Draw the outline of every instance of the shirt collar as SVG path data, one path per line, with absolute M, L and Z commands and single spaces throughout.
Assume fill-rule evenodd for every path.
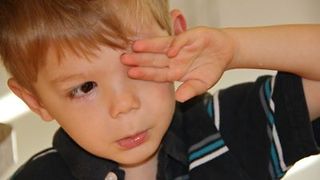
M 185 137 L 184 133 L 182 113 L 180 111 L 179 104 L 177 104 L 176 110 L 174 115 L 173 120 L 167 132 L 164 137 L 162 145 L 162 147 L 166 154 L 172 158 L 186 166 L 188 165 L 187 154 L 187 149 L 184 137 Z
M 59 153 L 71 171 L 72 175 L 78 179 L 85 179 L 100 180 L 105 178 L 109 172 L 114 172 L 117 176 L 119 180 L 124 178 L 124 172 L 118 168 L 118 164 L 112 161 L 97 157 L 89 153 L 83 149 L 70 138 L 61 127 L 55 134 L 53 142 L 53 146 Z

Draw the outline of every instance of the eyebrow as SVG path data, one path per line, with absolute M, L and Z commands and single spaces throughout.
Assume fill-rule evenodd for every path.
M 59 76 L 56 77 L 51 80 L 50 81 L 50 82 L 55 84 L 64 82 L 69 81 L 73 79 L 82 79 L 86 76 L 82 73 L 73 73 L 75 74 L 71 74 Z

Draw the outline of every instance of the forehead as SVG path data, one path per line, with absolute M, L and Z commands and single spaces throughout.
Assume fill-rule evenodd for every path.
M 159 36 L 165 36 L 170 34 L 167 31 L 163 29 L 155 22 L 148 25 L 140 26 L 136 26 L 135 32 L 132 36 L 128 37 L 128 42 L 124 42 L 122 38 L 117 37 L 107 34 L 101 36 L 108 36 L 109 41 L 107 43 L 104 38 L 103 40 L 95 39 L 72 39 L 74 40 L 66 39 L 52 41 L 49 46 L 46 59 L 56 59 L 59 63 L 64 60 L 73 59 L 85 58 L 90 59 L 89 57 L 94 57 L 96 53 L 103 49 L 105 50 L 108 49 L 116 51 L 120 51 L 124 52 L 131 49 L 132 42 L 136 40 L 156 37 Z M 114 42 L 117 44 L 122 44 L 122 46 L 114 46 L 109 42 Z
M 110 67 L 114 67 L 114 63 L 118 61 L 121 54 L 121 52 L 106 46 L 102 46 L 98 48 L 100 49 L 92 50 L 90 54 L 76 54 L 72 51 L 65 50 L 64 55 L 58 58 L 56 51 L 52 49 L 48 52 L 48 56 L 46 64 L 39 70 L 38 75 L 38 82 L 52 83 L 54 84 L 59 83 L 72 76 L 79 75 L 83 76 L 88 77 L 89 74 L 93 75 L 100 74 L 104 71 L 103 73 L 110 72 Z
M 73 71 L 74 68 L 79 67 L 80 63 L 76 63 L 82 61 L 93 62 L 100 59 L 107 59 L 112 60 L 116 58 L 120 59 L 119 58 L 121 53 L 131 52 L 131 44 L 133 43 L 129 43 L 123 48 L 116 48 L 98 41 L 89 41 L 85 45 L 83 41 L 56 41 L 51 44 L 49 48 L 47 53 L 46 60 L 43 67 L 39 69 L 40 74 L 44 72 L 50 76 L 55 76 L 55 74 L 62 74 L 68 71 Z M 168 35 L 167 31 L 162 29 L 157 23 L 156 23 L 146 26 L 138 30 L 135 36 L 129 37 L 131 41 L 139 39 L 150 38 L 158 36 L 163 36 Z M 111 37 L 113 41 L 118 41 L 118 39 Z
M 106 56 L 113 57 L 116 52 L 120 52 L 124 50 L 122 50 L 113 48 L 109 46 L 99 45 L 97 43 L 97 45 L 93 47 L 83 48 L 79 48 L 76 46 L 63 46 L 60 48 L 56 48 L 55 46 L 51 46 L 48 50 L 45 66 L 42 68 L 45 70 L 49 70 L 52 68 L 63 68 L 67 66 L 76 67 L 80 62 L 84 61 L 89 63 L 93 62 L 98 59 L 103 58 L 102 56 Z

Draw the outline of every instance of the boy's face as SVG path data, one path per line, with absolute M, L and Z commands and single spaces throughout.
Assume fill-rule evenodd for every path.
M 34 85 L 40 103 L 44 110 L 59 123 L 68 134 L 81 146 L 88 151 L 98 156 L 116 161 L 121 164 L 126 165 L 130 165 L 142 162 L 155 153 L 158 148 L 162 138 L 170 123 L 174 110 L 175 103 L 174 92 L 174 88 L 172 83 L 158 83 L 150 81 L 146 81 L 130 79 L 127 75 L 127 68 L 120 61 L 120 55 L 124 52 L 116 51 L 108 47 L 101 46 L 101 49 L 96 51 L 95 56 L 90 56 L 89 60 L 84 57 L 80 57 L 68 52 L 59 64 L 53 50 L 49 52 L 49 57 L 44 68 L 39 71 L 37 81 Z M 157 28 L 153 32 L 153 36 L 164 35 L 165 32 Z

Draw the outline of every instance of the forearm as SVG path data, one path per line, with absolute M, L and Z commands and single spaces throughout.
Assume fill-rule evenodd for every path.
M 283 71 L 294 73 L 311 80 L 320 80 L 320 25 L 283 25 L 281 26 L 258 27 L 254 28 L 227 28 L 222 31 L 226 32 L 234 40 L 235 48 L 235 53 L 233 58 L 227 69 L 240 68 L 250 68 L 267 69 Z

